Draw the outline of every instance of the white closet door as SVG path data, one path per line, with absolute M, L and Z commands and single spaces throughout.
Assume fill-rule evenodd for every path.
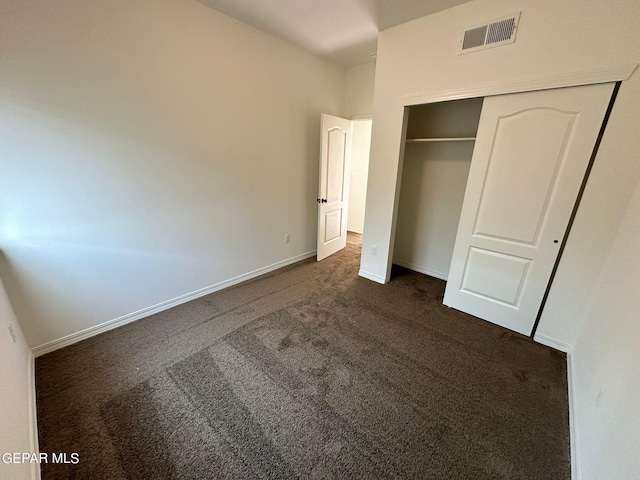
M 549 280 L 615 84 L 602 84 L 488 97 L 484 101 L 444 298 L 444 304 L 523 334 L 530 335 Z

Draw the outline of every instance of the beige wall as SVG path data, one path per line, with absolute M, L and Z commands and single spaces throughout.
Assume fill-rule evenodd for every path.
M 7 453 L 32 453 L 37 451 L 34 426 L 35 420 L 35 410 L 33 402 L 33 358 L 24 338 L 8 298 L 3 284 L 0 279 L 0 363 L 2 370 L 0 377 L 0 455 Z M 34 478 L 38 470 L 37 463 L 31 463 L 5 464 L 0 458 L 0 478 L 15 479 L 23 479 Z M 9 330 L 9 325 L 14 333 L 17 340 L 14 341 Z
M 315 251 L 320 112 L 344 115 L 345 70 L 191 0 L 155 0 L 125 1 L 71 0 L 61 3 L 42 0 L 7 0 L 0 5 L 0 170 L 0 245 L 6 257 L 0 269 L 29 345 L 34 347 L 232 279 Z M 290 233 L 291 243 L 283 243 L 283 233 Z
M 637 291 L 640 284 L 640 256 L 637 249 L 640 244 L 640 182 L 622 221 L 601 275 L 587 308 L 585 324 L 576 341 L 571 361 L 573 368 L 574 389 L 575 435 L 580 447 L 578 451 L 580 472 L 582 480 L 594 480 L 605 479 L 616 480 L 640 478 L 640 416 L 638 412 L 640 393 L 640 375 L 637 370 L 640 363 L 640 350 L 637 343 L 640 338 L 640 298 Z
M 346 118 L 352 119 L 371 118 L 373 111 L 373 99 L 375 75 L 375 62 L 368 63 L 346 69 L 345 90 L 345 114 Z

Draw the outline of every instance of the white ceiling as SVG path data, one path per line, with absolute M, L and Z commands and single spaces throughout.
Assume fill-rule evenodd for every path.
M 311 52 L 325 57 L 343 66 L 353 66 L 371 61 L 370 54 L 376 51 L 378 31 L 464 3 L 471 0 L 197 0 L 225 14 L 297 45 Z

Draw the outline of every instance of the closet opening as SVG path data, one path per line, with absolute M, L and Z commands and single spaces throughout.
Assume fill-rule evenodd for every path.
M 483 103 L 483 97 L 471 98 L 410 106 L 406 107 L 406 122 L 402 171 L 393 256 L 393 264 L 447 281 L 470 166 Z

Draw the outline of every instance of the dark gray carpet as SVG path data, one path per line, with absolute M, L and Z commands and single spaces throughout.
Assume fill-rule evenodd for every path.
M 521 336 L 441 305 L 445 282 L 399 268 L 390 284 L 383 286 L 358 277 L 359 237 L 351 236 L 347 249 L 322 262 L 305 261 L 41 357 L 36 362 L 39 435 L 41 452 L 79 452 L 79 465 L 42 465 L 42 478 L 132 479 L 393 478 L 448 479 L 569 479 L 568 417 L 565 356 Z

